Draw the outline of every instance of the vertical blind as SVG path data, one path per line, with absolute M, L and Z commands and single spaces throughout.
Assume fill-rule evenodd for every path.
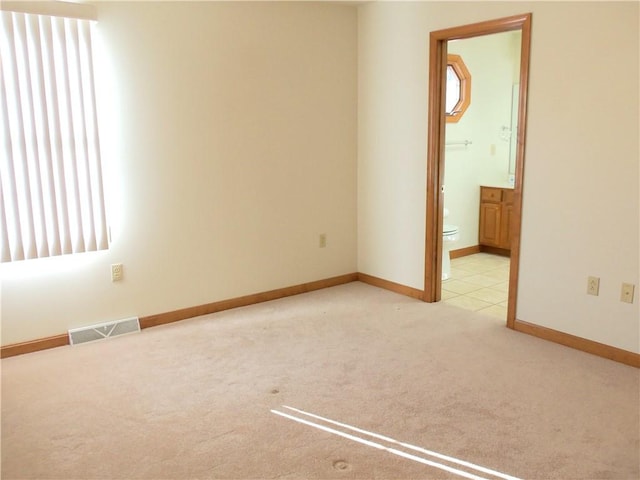
M 98 135 L 91 41 L 91 21 L 59 17 L 2 11 L 0 30 L 1 71 L 0 76 L 0 133 L 2 137 L 0 168 L 1 261 L 5 262 L 108 249 L 108 239 Z

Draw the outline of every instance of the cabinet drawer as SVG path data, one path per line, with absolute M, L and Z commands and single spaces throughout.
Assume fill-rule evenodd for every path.
M 498 188 L 486 187 L 481 187 L 481 201 L 497 202 L 501 202 L 502 198 L 502 189 Z

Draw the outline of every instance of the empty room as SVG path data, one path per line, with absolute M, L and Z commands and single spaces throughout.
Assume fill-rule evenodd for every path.
M 83 2 L 1 2 L 1 104 L 1 479 L 180 479 L 217 478 L 622 479 L 640 479 L 640 143 L 640 3 L 632 1 L 610 2 L 179 1 Z

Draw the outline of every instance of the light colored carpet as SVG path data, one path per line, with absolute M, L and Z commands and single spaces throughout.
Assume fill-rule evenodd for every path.
M 350 284 L 145 330 L 141 333 L 74 347 L 65 347 L 2 360 L 2 479 L 78 479 L 307 478 L 311 479 L 464 478 L 458 471 L 471 472 L 479 478 L 504 478 L 299 413 L 283 406 L 289 406 L 519 478 L 560 479 L 640 479 L 639 405 L 640 377 L 637 369 L 508 330 L 499 320 L 444 304 L 428 304 L 356 282 Z M 288 414 L 392 449 L 385 450 L 283 417 L 270 410 Z

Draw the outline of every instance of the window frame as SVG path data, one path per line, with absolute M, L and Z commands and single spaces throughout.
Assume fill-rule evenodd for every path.
M 471 75 L 464 62 L 461 56 L 456 54 L 447 54 L 447 69 L 451 67 L 458 78 L 460 82 L 460 92 L 459 99 L 451 112 L 445 111 L 445 115 L 446 123 L 457 123 L 463 116 L 470 104 L 471 96 Z M 445 103 L 445 110 L 446 108 L 446 101 Z

